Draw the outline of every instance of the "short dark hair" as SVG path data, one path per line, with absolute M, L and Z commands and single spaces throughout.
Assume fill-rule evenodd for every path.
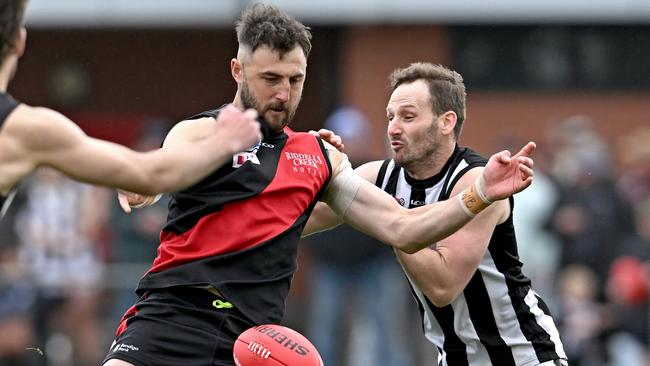
M 434 114 L 438 116 L 448 111 L 454 111 L 457 116 L 457 120 L 454 133 L 457 140 L 460 136 L 465 118 L 466 91 L 462 76 L 458 73 L 441 65 L 422 62 L 412 64 L 405 68 L 396 69 L 389 77 L 392 91 L 402 84 L 414 82 L 418 80 L 422 80 L 426 82 L 429 87 L 430 96 L 430 100 Z
M 0 60 L 3 61 L 10 51 L 15 45 L 18 33 L 23 25 L 23 18 L 27 0 L 0 0 L 0 35 L 1 39 L 0 50 Z
M 269 4 L 257 3 L 250 6 L 243 11 L 239 20 L 236 24 L 237 39 L 240 45 L 246 47 L 253 53 L 258 47 L 265 45 L 279 52 L 281 56 L 292 50 L 299 45 L 307 58 L 311 50 L 311 35 L 309 27 L 305 26 L 294 18 L 284 12 L 276 6 Z

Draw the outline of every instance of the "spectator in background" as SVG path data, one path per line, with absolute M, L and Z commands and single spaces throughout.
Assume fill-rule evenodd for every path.
M 33 318 L 34 302 L 36 295 L 36 290 L 25 272 L 18 259 L 17 247 L 3 245 L 0 249 L 0 366 L 28 366 L 37 365 L 40 360 L 33 329 Z
M 113 196 L 108 190 L 78 183 L 68 179 L 53 169 L 38 170 L 26 186 L 27 202 L 18 215 L 17 223 L 22 253 L 28 271 L 34 280 L 38 289 L 36 315 L 37 334 L 49 364 L 97 365 L 101 359 L 102 353 L 98 316 L 104 265 L 97 251 L 97 241 L 101 226 L 106 220 L 107 205 Z
M 619 182 L 622 190 L 628 201 L 633 203 L 642 202 L 650 198 L 650 143 L 650 127 L 646 126 L 642 126 L 621 137 L 617 142 L 618 152 L 619 159 L 621 163 L 621 175 Z
M 37 365 L 42 361 L 35 338 L 33 316 L 36 290 L 30 277 L 19 258 L 19 238 L 15 229 L 16 214 L 25 203 L 26 198 L 23 190 L 19 189 L 16 193 L 13 203 L 0 222 L 0 366 L 30 366 Z
M 582 264 L 573 264 L 564 268 L 558 278 L 559 282 L 559 296 L 561 300 L 559 304 L 559 328 L 562 333 L 566 352 L 571 361 L 571 366 L 605 366 L 607 356 L 602 338 L 603 332 L 608 327 L 606 323 L 608 318 L 606 307 L 597 298 L 600 285 L 596 275 L 592 269 Z
M 577 297 L 565 290 L 561 293 L 562 305 L 562 327 L 566 332 L 568 347 L 575 358 L 575 365 L 640 365 L 645 364 L 648 340 L 648 295 L 647 270 L 643 263 L 650 259 L 650 244 L 643 235 L 643 216 L 636 216 L 632 204 L 637 205 L 642 201 L 648 186 L 643 183 L 647 165 L 639 157 L 645 156 L 646 142 L 641 131 L 619 141 L 620 156 L 625 168 L 621 174 L 614 174 L 614 159 L 604 138 L 596 130 L 590 119 L 576 115 L 550 130 L 556 153 L 553 170 L 561 194 L 552 217 L 550 226 L 562 243 L 562 266 L 567 277 L 570 273 L 567 269 L 580 266 L 594 278 L 572 288 L 592 289 L 588 307 L 570 306 Z M 588 335 L 584 330 L 591 329 Z
M 648 357 L 648 342 L 650 335 L 650 303 L 649 299 L 650 285 L 649 281 L 650 271 L 650 197 L 635 203 L 635 232 L 625 238 L 621 238 L 615 258 L 612 263 L 606 285 L 608 299 L 612 308 L 612 336 L 609 343 L 610 353 L 616 365 L 640 365 L 650 361 Z
M 135 210 L 129 215 L 124 214 L 117 200 L 111 200 L 112 204 L 108 223 L 111 240 L 110 250 L 111 274 L 108 279 L 114 289 L 113 298 L 116 304 L 111 308 L 115 311 L 111 315 L 116 323 L 124 313 L 137 299 L 133 290 L 137 285 L 137 280 L 145 273 L 156 256 L 160 231 L 165 222 L 167 210 L 168 196 L 164 195 L 158 203 L 145 210 Z M 133 148 L 137 151 L 148 151 L 158 148 L 169 128 L 167 121 L 155 119 L 146 122 L 142 131 Z
M 617 361 L 622 365 L 641 364 L 650 364 L 650 358 L 648 354 L 650 334 L 650 302 L 648 297 L 650 265 L 650 143 L 650 126 L 641 126 L 619 138 L 617 142 L 620 171 L 618 184 L 624 196 L 634 209 L 635 231 L 625 238 L 619 246 L 616 259 L 610 269 L 607 287 L 607 294 L 613 308 L 613 320 L 616 332 L 610 345 L 614 357 L 621 357 Z M 626 346 L 625 352 L 617 351 Z
M 556 185 L 549 173 L 549 159 L 546 144 L 541 144 L 536 151 L 535 174 L 535 180 L 529 189 L 516 194 L 517 205 L 526 209 L 513 209 L 513 223 L 517 229 L 516 233 L 519 257 L 524 264 L 523 271 L 536 286 L 536 291 L 549 301 L 549 305 L 552 309 L 557 301 L 554 297 L 556 284 L 555 280 L 560 260 L 560 244 L 557 239 L 548 229 L 547 225 L 558 199 L 558 193 Z M 518 138 L 507 133 L 504 133 L 496 139 L 494 151 L 511 148 L 520 142 Z
M 356 366 L 373 365 L 395 366 L 412 365 L 412 351 L 406 344 L 408 338 L 398 335 L 410 327 L 404 323 L 406 319 L 405 304 L 410 300 L 400 267 L 390 249 L 377 240 L 359 232 L 345 224 L 331 230 L 304 239 L 312 259 L 310 293 L 311 314 L 308 324 L 309 337 L 321 354 L 325 365 L 352 365 Z M 326 121 L 324 127 L 337 133 L 346 144 L 346 152 L 354 167 L 371 160 L 382 158 L 370 155 L 368 147 L 372 142 L 372 133 L 370 124 L 359 110 L 349 107 L 341 107 L 333 112 Z
M 584 264 L 591 268 L 598 277 L 598 283 L 603 284 L 620 242 L 633 231 L 633 218 L 631 208 L 618 189 L 613 170 L 613 159 L 605 141 L 595 130 L 591 121 L 587 118 L 578 116 L 567 119 L 558 126 L 554 126 L 555 138 L 559 140 L 558 147 L 552 170 L 558 184 L 560 196 L 552 215 L 551 228 L 561 242 L 561 267 L 576 263 Z M 604 287 L 600 286 L 598 297 L 602 298 Z

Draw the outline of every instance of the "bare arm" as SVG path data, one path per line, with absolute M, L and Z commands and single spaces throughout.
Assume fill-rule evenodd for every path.
M 315 207 L 302 233 L 303 237 L 326 230 L 332 229 L 344 222 L 325 202 L 319 202 Z M 376 180 L 382 161 L 374 161 L 362 165 L 355 169 L 356 173 L 365 180 L 372 183 Z
M 411 254 L 395 249 L 396 254 L 402 266 L 409 276 L 436 306 L 444 306 L 450 303 L 465 287 L 478 266 L 485 253 L 491 236 L 496 226 L 506 220 L 510 212 L 508 200 L 500 200 L 493 204 L 471 221 L 454 233 L 432 246 Z M 452 194 L 459 194 L 463 188 L 473 183 L 480 175 L 482 168 L 475 168 L 467 173 L 461 178 L 453 189 Z
M 469 221 L 471 217 L 467 213 L 467 205 L 463 206 L 463 201 L 456 198 L 408 210 L 402 207 L 390 196 L 369 182 L 361 180 L 354 196 L 350 203 L 344 206 L 343 220 L 357 229 L 408 253 L 413 253 L 448 236 Z M 479 179 L 485 187 L 482 192 L 487 193 L 487 198 L 492 201 L 505 198 L 528 187 L 532 182 L 532 161 L 529 157 L 536 147 L 533 143 L 529 143 L 511 160 L 509 152 L 502 152 L 491 157 L 485 170 Z M 340 190 L 348 183 L 342 185 L 336 174 L 344 175 L 339 168 L 343 159 L 342 154 L 330 150 L 330 157 L 336 172 L 325 197 L 325 202 L 332 207 L 341 206 L 335 201 L 340 199 L 338 192 L 330 194 L 332 184 Z
M 401 206 L 389 195 L 372 184 L 364 180 L 360 185 L 356 195 L 343 217 L 344 221 L 359 230 L 408 253 L 413 253 L 449 235 L 469 221 L 470 217 L 463 211 L 457 200 L 453 199 L 446 201 L 409 210 Z
M 332 228 L 344 221 L 359 230 L 393 246 L 408 252 L 414 252 L 450 234 L 471 219 L 460 207 L 457 200 L 452 200 L 410 210 L 405 209 L 397 203 L 395 199 L 371 183 L 377 176 L 381 161 L 377 161 L 363 165 L 354 171 L 363 178 L 353 201 L 347 209 L 343 218 L 339 217 L 329 206 L 330 202 L 326 204 L 319 203 L 315 208 L 303 232 L 303 236 Z M 335 152 L 329 152 L 334 164 L 334 159 L 340 159 Z M 326 200 L 335 198 L 327 195 Z
M 125 190 L 147 194 L 153 194 L 181 189 L 201 179 L 230 159 L 232 154 L 257 140 L 259 128 L 251 115 L 245 116 L 233 107 L 228 113 L 227 119 L 230 123 L 225 130 L 212 133 L 204 141 L 200 141 L 190 148 L 173 148 L 141 153 L 113 143 L 89 137 L 77 126 L 62 115 L 49 109 L 21 106 L 20 120 L 13 125 L 21 127 L 16 129 L 14 139 L 24 145 L 23 149 L 28 155 L 26 165 L 35 166 L 50 166 L 75 179 L 89 183 L 120 188 Z

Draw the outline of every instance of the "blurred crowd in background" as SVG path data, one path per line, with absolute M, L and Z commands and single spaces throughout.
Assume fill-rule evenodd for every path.
M 514 218 L 523 269 L 553 311 L 571 366 L 650 366 L 650 104 L 648 98 L 650 87 L 650 28 L 645 23 L 628 25 L 488 25 L 490 19 L 456 25 L 433 25 L 420 18 L 417 24 L 316 24 L 304 96 L 293 125 L 298 131 L 326 127 L 341 135 L 353 165 L 391 157 L 385 143 L 385 109 L 388 72 L 416 61 L 440 62 L 462 73 L 468 88 L 468 119 L 460 141 L 487 156 L 504 148 L 515 149 L 531 138 L 537 142 L 534 185 L 515 197 Z M 158 235 L 166 217 L 166 199 L 149 208 L 124 214 L 119 207 L 115 191 L 73 182 L 44 168 L 20 186 L 16 199 L 0 225 L 0 366 L 98 366 L 111 342 L 120 317 L 135 300 L 134 287 L 157 254 Z M 232 18 L 215 27 L 158 28 L 94 28 L 86 22 L 79 28 L 47 25 L 60 1 L 41 13 L 46 24 L 31 30 L 28 16 L 29 43 L 10 93 L 23 102 L 57 108 L 79 123 L 89 135 L 112 140 L 143 150 L 157 148 L 174 121 L 231 101 L 234 87 L 227 64 L 236 52 Z M 417 305 L 391 248 L 345 226 L 304 239 L 284 323 L 307 335 L 319 350 L 327 366 L 435 366 L 436 350 L 423 337 Z M 564 15 L 565 1 L 550 2 L 560 6 L 556 16 Z M 34 7 L 48 0 L 32 0 Z M 642 6 L 645 1 L 627 1 Z M 107 6 L 104 0 L 93 4 Z

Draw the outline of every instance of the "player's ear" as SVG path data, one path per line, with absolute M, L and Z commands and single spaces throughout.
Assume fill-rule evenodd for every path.
M 232 58 L 230 64 L 231 70 L 231 74 L 233 78 L 237 83 L 241 83 L 243 80 L 243 67 L 240 61 L 236 58 Z
M 453 134 L 454 130 L 457 120 L 457 116 L 455 112 L 451 111 L 446 111 L 440 118 L 439 122 L 441 126 L 440 130 L 443 135 Z

